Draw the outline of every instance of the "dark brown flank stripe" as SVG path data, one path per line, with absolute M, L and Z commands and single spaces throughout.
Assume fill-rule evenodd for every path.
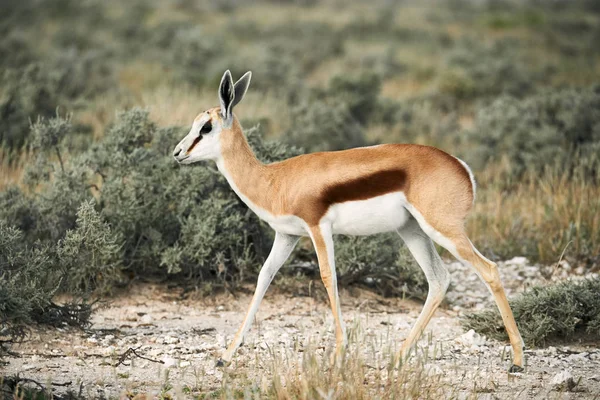
M 320 195 L 314 197 L 311 202 L 311 206 L 303 209 L 296 215 L 303 219 L 311 226 L 316 226 L 327 212 L 331 206 L 344 202 L 366 200 L 390 193 L 404 191 L 407 186 L 407 174 L 405 170 L 401 169 L 390 169 L 376 172 L 351 180 L 326 187 Z
M 380 171 L 329 187 L 325 189 L 322 199 L 325 204 L 330 205 L 343 202 L 365 200 L 393 192 L 402 191 L 406 185 L 407 175 L 403 169 L 393 169 L 389 170 Z

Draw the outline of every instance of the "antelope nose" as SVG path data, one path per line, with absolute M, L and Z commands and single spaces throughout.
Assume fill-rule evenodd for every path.
M 178 147 L 179 148 L 176 148 L 173 154 L 174 157 L 176 157 L 181 153 L 182 149 Z

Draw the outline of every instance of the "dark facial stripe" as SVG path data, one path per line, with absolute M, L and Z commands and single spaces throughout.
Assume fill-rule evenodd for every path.
M 187 151 L 186 154 L 189 154 L 200 141 L 202 139 L 202 135 L 200 133 L 194 140 L 192 144 Z

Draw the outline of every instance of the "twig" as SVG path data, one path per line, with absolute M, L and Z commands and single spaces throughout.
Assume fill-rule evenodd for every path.
M 196 328 L 192 328 L 192 330 L 195 334 L 200 335 L 216 332 L 216 328 L 212 327 L 208 328 L 200 329 Z
M 139 358 L 150 361 L 156 363 L 164 364 L 164 361 L 154 359 L 143 356 L 138 354 L 139 353 L 135 352 L 141 348 L 139 347 L 135 349 L 130 347 L 127 351 L 126 351 L 120 356 L 118 362 L 113 366 L 116 367 L 122 364 L 125 365 L 124 363 L 127 359 L 132 354 L 138 357 Z
M 568 247 L 573 241 L 571 239 L 565 246 L 560 256 L 551 273 L 549 280 L 551 279 L 558 269 L 559 266 Z

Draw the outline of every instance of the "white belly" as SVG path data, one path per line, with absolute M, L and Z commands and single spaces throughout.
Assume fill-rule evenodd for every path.
M 404 225 L 410 217 L 410 214 L 405 207 L 406 203 L 406 199 L 403 193 L 396 192 L 366 200 L 340 203 L 331 206 L 324 218 L 332 223 L 332 229 L 334 234 L 358 235 L 368 235 L 396 230 Z
M 340 203 L 331 206 L 321 221 L 331 223 L 332 233 L 350 235 L 369 235 L 397 230 L 405 224 L 411 215 L 405 207 L 407 203 L 404 193 L 396 192 L 366 200 Z M 258 212 L 259 217 L 267 222 L 275 230 L 284 233 L 302 236 L 308 236 L 308 227 L 303 220 L 295 216 L 273 216 L 264 212 Z

